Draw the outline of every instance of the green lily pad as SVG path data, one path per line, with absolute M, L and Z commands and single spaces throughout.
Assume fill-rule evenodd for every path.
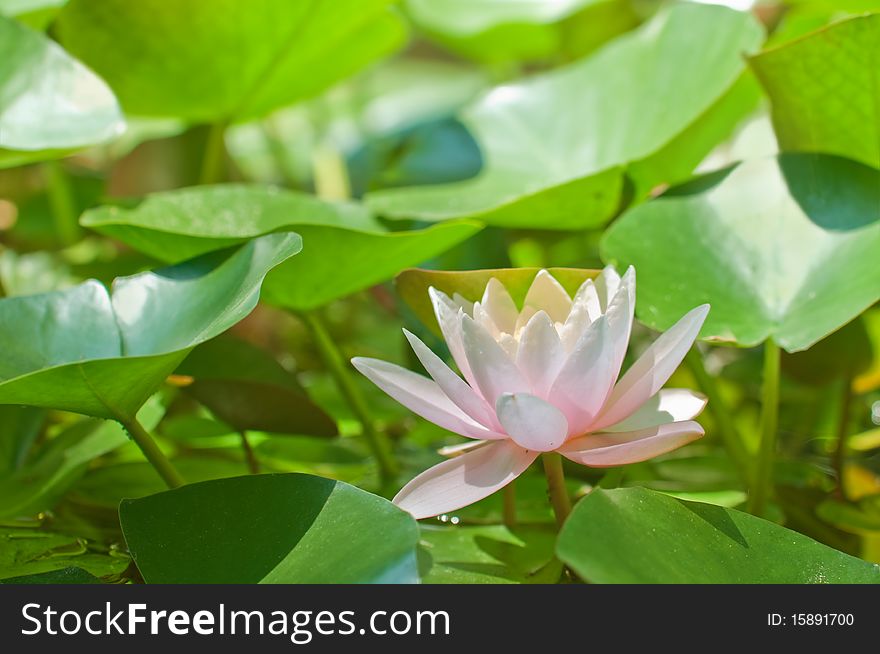
M 419 319 L 438 334 L 440 333 L 429 295 L 429 288 L 433 287 L 451 296 L 457 294 L 470 301 L 478 301 L 482 296 L 487 284 L 492 277 L 502 282 L 516 303 L 522 305 L 529 287 L 540 269 L 536 268 L 507 268 L 463 271 L 440 271 L 421 269 L 409 269 L 402 272 L 395 279 L 398 294 L 410 307 Z M 549 268 L 548 270 L 572 296 L 586 279 L 594 278 L 601 272 L 597 270 L 568 268 Z
M 119 107 L 113 94 L 103 81 L 82 64 L 71 57 L 53 41 L 11 19 L 0 16 L 0 167 L 49 157 L 80 147 L 102 142 L 120 133 L 125 128 Z
M 732 130 L 742 113 L 730 111 L 720 100 L 733 89 L 745 68 L 742 53 L 756 50 L 764 38 L 760 27 L 750 15 L 719 7 L 688 4 L 674 7 L 631 34 L 623 35 L 589 58 L 525 81 L 498 87 L 468 107 L 461 118 L 480 144 L 486 164 L 480 176 L 452 184 L 381 191 L 367 195 L 367 204 L 381 214 L 397 218 L 414 218 L 435 221 L 472 216 L 493 225 L 550 229 L 573 229 L 601 225 L 614 215 L 620 205 L 626 167 L 659 154 L 676 165 L 634 168 L 638 188 L 647 189 L 658 183 L 675 181 L 683 170 L 687 175 L 716 143 L 718 120 Z M 689 128 L 703 120 L 713 125 L 689 133 Z M 657 97 L 665 98 L 662 111 L 645 111 L 646 107 L 657 107 Z M 686 146 L 674 146 L 679 135 L 686 139 Z
M 880 166 L 880 125 L 877 120 L 880 106 L 880 13 L 852 18 L 836 23 L 802 38 L 765 51 L 751 58 L 750 62 L 771 100 L 774 127 L 781 146 L 786 150 L 822 152 L 844 156 L 876 167 Z
M 239 431 L 255 430 L 284 434 L 331 436 L 338 434 L 335 421 L 309 399 L 294 375 L 281 366 L 269 353 L 245 341 L 229 336 L 221 336 L 195 348 L 177 370 L 177 374 L 192 377 L 195 381 L 185 387 L 185 392 L 195 398 L 223 422 Z
M 461 583 L 556 583 L 562 574 L 562 564 L 554 557 L 555 529 L 552 525 L 538 526 L 527 525 L 510 528 L 501 525 L 483 526 L 423 526 L 421 534 L 420 562 L 423 569 L 422 582 L 438 584 Z
M 557 545 L 557 555 L 585 580 L 596 583 L 880 583 L 880 567 L 842 553 L 791 530 L 745 513 L 713 505 L 678 500 L 666 495 L 639 488 L 596 490 L 578 503 L 561 532 Z
M 57 570 L 29 575 L 0 579 L 0 584 L 30 585 L 45 584 L 101 584 L 101 580 L 83 569 L 71 566 Z
M 125 537 L 137 565 L 147 583 L 411 583 L 418 582 L 415 551 L 419 529 L 414 519 L 384 499 L 341 482 L 300 474 L 270 474 L 203 482 L 120 504 L 120 517 Z
M 401 46 L 406 31 L 390 0 L 335 0 L 331 2 L 294 2 L 275 0 L 243 4 L 235 0 L 184 0 L 170 5 L 163 0 L 108 0 L 97 4 L 88 0 L 73 0 L 64 7 L 55 22 L 62 45 L 90 66 L 113 87 L 126 111 L 133 114 L 184 118 L 196 122 L 232 121 L 261 116 L 278 107 L 309 97 Z
M 604 260 L 620 265 L 634 264 L 639 274 L 637 311 L 639 318 L 653 328 L 666 329 L 697 303 L 708 302 L 713 306 L 700 334 L 704 338 L 752 347 L 770 337 L 789 352 L 803 350 L 857 316 L 880 298 L 880 269 L 875 262 L 880 240 L 880 171 L 849 160 L 822 155 L 785 154 L 775 158 L 750 161 L 708 176 L 628 212 L 608 230 L 601 245 Z
M 59 571 L 72 567 L 77 567 L 96 577 L 118 577 L 130 564 L 129 557 L 117 552 L 106 553 L 95 550 L 88 541 L 80 537 L 32 528 L 0 527 L 0 579 L 19 578 L 25 576 Z
M 218 252 L 172 267 L 115 280 L 112 293 L 96 281 L 88 281 L 69 290 L 0 300 L 0 341 L 9 354 L 0 364 L 0 402 L 60 409 L 108 419 L 131 419 L 156 387 L 172 372 L 194 346 L 221 333 L 246 316 L 257 303 L 260 286 L 267 271 L 298 252 L 302 242 L 296 234 L 284 233 L 258 238 L 237 249 Z M 44 325 L 34 332 L 34 324 Z
M 260 186 L 230 184 L 186 189 L 150 195 L 138 207 L 128 210 L 112 207 L 103 207 L 86 212 L 81 220 L 83 225 L 119 239 L 135 248 L 166 261 L 176 261 L 263 234 L 293 228 L 304 238 L 305 246 L 301 254 L 282 265 L 267 278 L 263 294 L 267 301 L 293 310 L 309 310 L 386 280 L 402 269 L 429 259 L 476 233 L 481 227 L 474 222 L 461 221 L 420 230 L 389 232 L 365 209 L 355 204 L 324 202 L 310 195 Z
M 7 474 L 12 473 L 23 465 L 31 447 L 39 436 L 45 422 L 46 414 L 44 410 L 32 407 L 9 406 L 0 406 L 0 478 Z

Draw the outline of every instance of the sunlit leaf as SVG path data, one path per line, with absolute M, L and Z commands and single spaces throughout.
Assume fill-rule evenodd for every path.
M 137 500 L 122 502 L 120 516 L 128 547 L 147 583 L 412 583 L 417 581 L 415 547 L 419 536 L 416 521 L 386 500 L 343 483 L 305 474 L 248 476 L 194 484 Z
M 301 254 L 281 266 L 266 279 L 265 300 L 284 307 L 300 310 L 312 309 L 391 278 L 403 268 L 430 259 L 477 232 L 481 227 L 473 222 L 462 221 L 420 230 L 389 232 L 368 212 L 356 204 L 324 202 L 309 195 L 267 187 L 231 184 L 187 189 L 151 195 L 138 207 L 128 210 L 112 207 L 103 207 L 87 212 L 82 219 L 82 224 L 119 239 L 153 256 L 168 261 L 179 260 L 260 235 L 285 229 L 295 229 L 306 244 Z
M 127 112 L 140 115 L 179 117 L 202 122 L 229 121 L 261 116 L 278 107 L 312 96 L 400 46 L 406 33 L 398 16 L 389 9 L 392 0 L 334 0 L 330 2 L 290 2 L 286 0 L 261 0 L 244 4 L 235 0 L 183 0 L 170 5 L 163 0 L 107 0 L 97 3 L 86 0 L 71 0 L 59 14 L 57 28 L 62 44 L 98 72 L 113 88 Z
M 751 59 L 751 64 L 769 95 L 772 105 L 775 131 L 783 148 L 796 151 L 815 151 L 844 156 L 876 167 L 880 165 L 880 124 L 877 119 L 880 109 L 880 14 L 871 14 L 839 22 L 803 38 L 764 52 Z
M 620 206 L 626 167 L 665 150 L 667 164 L 634 169 L 639 189 L 677 180 L 682 172 L 689 173 L 717 142 L 719 118 L 729 132 L 742 114 L 717 116 L 712 110 L 734 86 L 745 69 L 741 54 L 758 48 L 764 35 L 751 15 L 711 6 L 681 5 L 663 13 L 638 31 L 621 37 L 587 59 L 521 82 L 498 87 L 468 107 L 461 117 L 481 146 L 486 167 L 477 178 L 453 184 L 390 190 L 367 195 L 368 205 L 383 215 L 432 221 L 473 216 L 489 224 L 550 229 L 573 229 L 604 224 Z M 689 128 L 710 114 L 712 126 L 689 133 Z M 659 96 L 665 98 L 662 112 L 645 108 L 656 107 Z M 673 146 L 679 135 L 688 140 L 686 146 Z
M 693 184 L 629 211 L 606 234 L 602 244 L 603 258 L 622 266 L 634 264 L 639 274 L 637 312 L 641 321 L 663 330 L 696 305 L 707 301 L 712 307 L 700 336 L 751 347 L 771 337 L 789 352 L 803 350 L 855 317 L 880 298 L 880 269 L 875 262 L 880 241 L 880 171 L 837 157 L 790 153 L 777 158 L 751 161 L 703 178 Z

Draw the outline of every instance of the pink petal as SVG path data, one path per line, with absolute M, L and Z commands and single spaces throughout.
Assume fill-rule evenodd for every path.
M 709 310 L 709 305 L 701 305 L 688 313 L 654 342 L 623 376 L 614 388 L 600 416 L 590 428 L 595 431 L 622 421 L 632 414 L 662 387 L 684 358 L 696 338 Z
M 636 296 L 635 269 L 631 265 L 620 280 L 615 294 L 607 306 L 605 313 L 608 320 L 608 327 L 612 343 L 611 347 L 613 360 L 611 369 L 612 375 L 612 385 L 619 375 L 629 343 L 634 315 Z
M 429 293 L 438 323 L 448 348 L 458 368 L 469 385 L 478 393 L 480 392 L 476 385 L 465 354 L 462 341 L 461 324 L 464 311 L 447 296 L 433 287 L 429 287 Z
M 641 430 L 672 422 L 691 420 L 701 413 L 707 402 L 706 397 L 700 393 L 686 389 L 662 389 L 625 420 L 603 429 L 608 432 L 620 432 Z
M 531 394 L 546 398 L 550 388 L 566 358 L 566 354 L 555 327 L 546 313 L 540 310 L 529 321 L 521 333 L 515 363 L 531 386 Z
M 485 400 L 493 405 L 502 393 L 528 392 L 529 388 L 528 384 L 510 357 L 492 336 L 472 319 L 464 315 L 461 325 L 464 350 L 476 384 Z
M 354 367 L 390 396 L 418 415 L 443 428 L 458 434 L 472 438 L 483 439 L 492 439 L 505 438 L 504 435 L 488 430 L 468 416 L 451 401 L 434 381 L 401 367 L 381 360 L 358 357 L 351 360 Z
M 470 452 L 438 464 L 419 475 L 407 484 L 393 499 L 394 504 L 413 515 L 417 520 L 453 511 L 478 501 L 500 489 L 520 475 L 537 457 L 539 453 L 526 450 L 509 440 L 493 442 Z
M 472 440 L 459 444 L 441 447 L 437 451 L 441 456 L 453 458 L 474 450 L 486 444 L 489 441 L 476 440 Z
M 697 422 L 685 421 L 666 424 L 631 432 L 590 434 L 568 441 L 558 450 L 562 455 L 575 462 L 592 467 L 609 467 L 641 462 L 671 451 L 699 438 L 704 434 L 704 430 Z
M 621 278 L 614 268 L 615 267 L 609 265 L 604 268 L 602 272 L 595 280 L 596 287 L 602 313 L 606 311 L 611 301 L 617 293 L 621 282 Z
M 569 315 L 559 333 L 564 348 L 568 352 L 573 350 L 579 338 L 586 328 L 600 316 L 602 311 L 597 291 L 593 279 L 587 279 L 576 292 Z
M 564 323 L 570 313 L 572 301 L 568 294 L 557 280 L 547 270 L 540 270 L 533 281 L 527 293 L 524 304 L 546 312 L 553 322 Z
M 568 420 L 570 435 L 579 435 L 584 433 L 602 407 L 613 380 L 611 373 L 613 361 L 609 348 L 610 340 L 606 316 L 602 316 L 591 324 L 580 338 L 574 350 L 569 356 L 552 386 L 548 398 L 553 404 L 562 410 Z
M 496 410 L 502 426 L 511 439 L 525 449 L 542 452 L 551 451 L 562 445 L 568 433 L 568 421 L 561 411 L 551 404 L 533 395 L 525 393 L 517 394 L 503 394 L 497 401 Z
M 419 360 L 446 396 L 457 406 L 469 416 L 489 429 L 497 429 L 499 426 L 494 412 L 480 395 L 479 395 L 455 373 L 415 335 L 404 328 L 404 333 Z

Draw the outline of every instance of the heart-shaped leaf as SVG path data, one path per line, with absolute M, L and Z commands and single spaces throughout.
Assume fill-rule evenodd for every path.
M 237 0 L 184 0 L 170 5 L 162 0 L 106 0 L 97 4 L 88 0 L 71 0 L 59 15 L 56 24 L 62 45 L 97 71 L 117 93 L 124 108 L 131 114 L 179 117 L 198 122 L 233 121 L 264 115 L 273 109 L 312 96 L 400 46 L 406 33 L 398 16 L 391 10 L 392 0 L 322 0 L 314 2 L 291 2 L 287 0 L 262 0 L 256 3 L 242 3 Z
M 796 532 L 742 512 L 713 505 L 678 500 L 640 487 L 606 491 L 598 489 L 579 502 L 565 524 L 557 544 L 557 555 L 585 580 L 596 583 L 880 583 L 880 568 L 826 546 Z
M 335 421 L 309 399 L 294 375 L 281 366 L 269 353 L 245 341 L 229 336 L 221 336 L 195 348 L 177 370 L 177 374 L 192 377 L 194 382 L 185 386 L 185 391 L 206 407 L 219 419 L 239 431 L 257 430 L 276 433 L 330 436 L 338 434 Z
M 621 201 L 624 172 L 629 164 L 647 160 L 659 153 L 676 164 L 665 167 L 648 165 L 634 170 L 640 190 L 661 182 L 675 181 L 681 173 L 688 174 L 717 141 L 719 119 L 730 130 L 742 114 L 720 102 L 733 88 L 745 69 L 741 53 L 755 50 L 763 40 L 762 30 L 750 15 L 712 6 L 680 5 L 662 13 L 641 29 L 619 38 L 589 58 L 523 82 L 498 87 L 468 107 L 462 118 L 482 147 L 485 169 L 474 179 L 452 184 L 381 191 L 367 196 L 368 205 L 384 216 L 438 220 L 474 216 L 489 224 L 550 229 L 571 229 L 600 225 L 615 213 Z M 646 111 L 645 107 L 656 107 L 658 97 L 665 98 L 662 111 Z M 687 137 L 687 147 L 674 147 L 678 136 Z M 708 123 L 692 133 L 687 130 L 700 121 Z M 713 111 L 720 104 L 721 114 Z
M 237 249 L 213 253 L 176 266 L 115 280 L 112 295 L 100 282 L 88 281 L 69 290 L 0 300 L 0 343 L 8 354 L 0 362 L 0 403 L 50 407 L 108 419 L 131 419 L 157 386 L 175 369 L 195 345 L 214 337 L 245 317 L 257 303 L 261 283 L 269 270 L 299 251 L 302 239 L 293 233 L 279 233 L 256 239 Z
M 120 519 L 129 549 L 147 583 L 414 583 L 418 581 L 415 550 L 420 535 L 416 521 L 384 499 L 341 482 L 303 474 L 269 474 L 202 482 L 136 500 L 123 501 L 120 507 Z
M 691 185 L 631 210 L 610 228 L 601 244 L 604 259 L 622 265 L 634 264 L 639 275 L 637 309 L 640 320 L 655 328 L 666 329 L 690 308 L 705 301 L 713 305 L 701 333 L 702 337 L 751 347 L 770 337 L 789 352 L 803 350 L 849 321 L 880 298 L 880 270 L 875 261 L 880 243 L 880 171 L 836 156 L 788 154 L 774 158 L 751 161 L 702 178 Z
M 429 259 L 478 232 L 481 226 L 464 220 L 421 230 L 389 232 L 366 210 L 354 204 L 324 202 L 312 196 L 268 187 L 230 184 L 186 189 L 150 195 L 137 208 L 125 210 L 114 207 L 102 207 L 85 213 L 81 221 L 83 225 L 117 238 L 142 251 L 166 261 L 175 261 L 262 234 L 295 228 L 307 244 L 301 254 L 278 268 L 267 279 L 264 292 L 266 301 L 291 309 L 308 310 L 389 279 L 403 268 Z
M 116 99 L 104 82 L 82 64 L 70 57 L 63 49 L 43 35 L 25 27 L 13 20 L 0 16 L 0 167 L 53 156 L 52 150 L 64 151 L 101 142 L 121 132 L 124 124 Z M 3 149 L 24 152 L 3 152 Z
M 411 269 L 403 271 L 397 276 L 395 281 L 398 293 L 423 323 L 440 335 L 429 294 L 429 288 L 433 287 L 451 296 L 457 294 L 470 301 L 478 301 L 482 296 L 487 284 L 492 277 L 502 282 L 516 303 L 522 305 L 529 287 L 540 269 L 536 268 L 508 268 L 462 271 L 440 271 L 421 269 Z M 601 272 L 597 270 L 566 268 L 549 268 L 548 271 L 556 278 L 569 294 L 573 295 L 586 279 L 594 278 Z
M 774 127 L 781 146 L 786 150 L 822 152 L 844 156 L 877 167 L 880 163 L 880 76 L 880 13 L 848 19 L 753 57 L 750 62 L 771 100 Z

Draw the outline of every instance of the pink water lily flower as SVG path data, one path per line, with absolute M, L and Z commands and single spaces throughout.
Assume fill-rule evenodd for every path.
M 702 427 L 693 420 L 707 403 L 702 395 L 686 389 L 661 389 L 691 347 L 708 313 L 708 304 L 693 309 L 653 343 L 618 380 L 630 337 L 635 305 L 635 271 L 631 266 L 622 277 L 609 266 L 594 280 L 586 280 L 572 299 L 553 275 L 542 269 L 533 280 L 520 311 L 501 282 L 491 278 L 480 301 L 471 303 L 456 295 L 453 299 L 431 287 L 429 292 L 444 338 L 463 378 L 454 372 L 417 337 L 405 330 L 406 337 L 431 379 L 378 359 L 356 358 L 351 363 L 382 390 L 415 413 L 449 431 L 474 440 L 446 451 L 454 456 L 417 476 L 398 493 L 393 502 L 419 519 L 434 516 L 469 505 L 504 487 L 527 469 L 541 453 L 555 451 L 577 463 L 598 468 L 641 462 L 684 445 L 704 435 Z

